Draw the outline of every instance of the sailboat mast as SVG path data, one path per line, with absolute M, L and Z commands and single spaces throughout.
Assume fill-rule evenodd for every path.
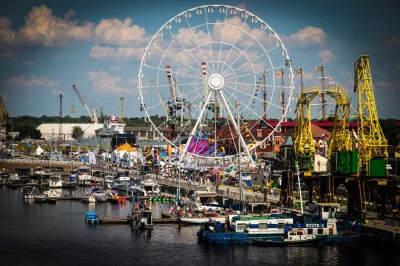
M 322 77 L 321 76 L 322 89 L 321 94 L 322 110 L 322 120 L 326 120 L 326 101 L 325 96 L 324 79 L 325 81 L 324 72 L 324 66 L 322 63 L 322 69 L 321 73 Z
M 240 198 L 239 205 L 239 210 L 242 211 L 243 209 L 243 205 L 242 207 L 243 201 L 243 190 L 242 186 L 243 186 L 242 182 L 241 167 L 241 144 L 240 137 L 241 139 L 240 122 L 240 118 L 239 109 L 240 101 L 236 99 L 235 103 L 237 115 L 237 125 L 238 145 L 238 164 L 239 170 L 238 168 L 239 180 L 239 194 Z
M 263 103 L 264 107 L 264 115 L 263 119 L 266 120 L 267 120 L 267 98 L 266 81 L 266 72 L 264 69 L 263 76 L 263 84 L 262 82 L 264 94 L 263 95 L 264 105 Z
M 284 83 L 284 71 L 282 67 L 281 72 L 281 99 L 282 111 L 282 115 L 283 121 L 286 121 L 285 116 L 285 100 Z
M 303 73 L 302 68 L 300 68 L 300 72 L 301 82 L 301 91 L 304 92 L 304 88 L 303 77 Z

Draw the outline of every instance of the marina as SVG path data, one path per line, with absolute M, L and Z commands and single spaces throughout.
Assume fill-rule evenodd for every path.
M 101 1 L 93 11 L 93 3 L 81 2 L 42 3 L 38 0 L 20 3 L 7 0 L 0 12 L 1 36 L 0 60 L 5 67 L 0 72 L 3 89 L 0 93 L 0 240 L 2 265 L 230 265 L 400 265 L 400 194 L 400 122 L 397 110 L 400 57 L 398 51 L 400 36 L 396 27 L 400 22 L 396 12 L 400 7 L 395 1 L 385 1 L 378 5 L 367 2 L 335 3 L 328 7 L 314 0 L 299 3 L 255 1 L 193 5 L 187 1 L 123 2 Z

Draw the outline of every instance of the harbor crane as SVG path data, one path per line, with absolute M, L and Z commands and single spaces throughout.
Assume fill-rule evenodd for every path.
M 82 97 L 76 86 L 73 84 L 72 86 L 78 97 L 82 104 L 85 108 L 91 120 L 95 125 L 96 123 L 97 125 L 98 121 L 96 110 L 94 110 L 94 114 L 93 116 L 90 110 L 85 102 Z
M 388 144 L 387 140 L 384 135 L 381 127 L 379 121 L 374 94 L 374 90 L 372 80 L 369 57 L 368 55 L 361 55 L 359 59 L 355 62 L 354 75 L 354 92 L 357 92 L 357 107 L 358 111 L 357 116 L 359 125 L 357 130 L 358 146 L 358 156 L 359 174 L 362 176 L 386 176 L 386 159 L 388 156 L 387 148 Z
M 294 143 L 293 141 L 296 156 L 296 160 L 299 165 L 299 170 L 303 170 L 308 171 L 313 167 L 315 151 L 315 146 L 313 138 L 311 129 L 310 108 L 310 103 L 316 96 L 320 94 L 320 90 L 316 87 L 311 87 L 303 89 L 305 91 L 300 92 L 297 100 L 297 104 L 295 112 L 296 114 L 296 124 L 294 136 Z

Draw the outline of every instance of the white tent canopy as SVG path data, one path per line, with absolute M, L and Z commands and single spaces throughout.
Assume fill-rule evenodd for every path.
M 41 156 L 44 150 L 39 146 L 38 147 L 36 150 L 36 155 L 40 156 L 40 154 Z

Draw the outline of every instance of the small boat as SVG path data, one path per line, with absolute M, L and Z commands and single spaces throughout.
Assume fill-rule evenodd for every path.
M 99 219 L 98 215 L 94 212 L 86 212 L 85 217 L 85 223 L 94 225 L 99 224 Z
M 105 192 L 104 192 L 99 188 L 93 188 L 90 193 L 91 195 L 95 197 L 97 203 L 98 202 L 106 202 L 106 196 Z
M 40 194 L 35 197 L 35 202 L 38 203 L 46 203 L 48 199 L 46 195 L 44 194 Z
M 93 195 L 90 195 L 83 197 L 81 201 L 83 202 L 81 203 L 96 203 L 96 199 Z
M 130 218 L 132 228 L 134 229 L 149 230 L 153 229 L 152 213 L 151 209 L 150 204 L 145 202 L 144 204 L 140 203 L 141 204 L 134 204 L 132 210 L 132 214 Z
M 49 183 L 49 187 L 52 188 L 62 188 L 63 186 L 63 180 L 61 176 L 51 176 Z
M 39 193 L 38 188 L 35 186 L 27 185 L 22 188 L 23 199 L 34 199 Z
M 283 237 L 277 238 L 257 239 L 253 240 L 254 245 L 261 246 L 298 246 L 317 245 L 328 236 L 326 235 L 310 235 L 306 234 L 304 229 L 293 229 L 289 231 L 286 231 Z

